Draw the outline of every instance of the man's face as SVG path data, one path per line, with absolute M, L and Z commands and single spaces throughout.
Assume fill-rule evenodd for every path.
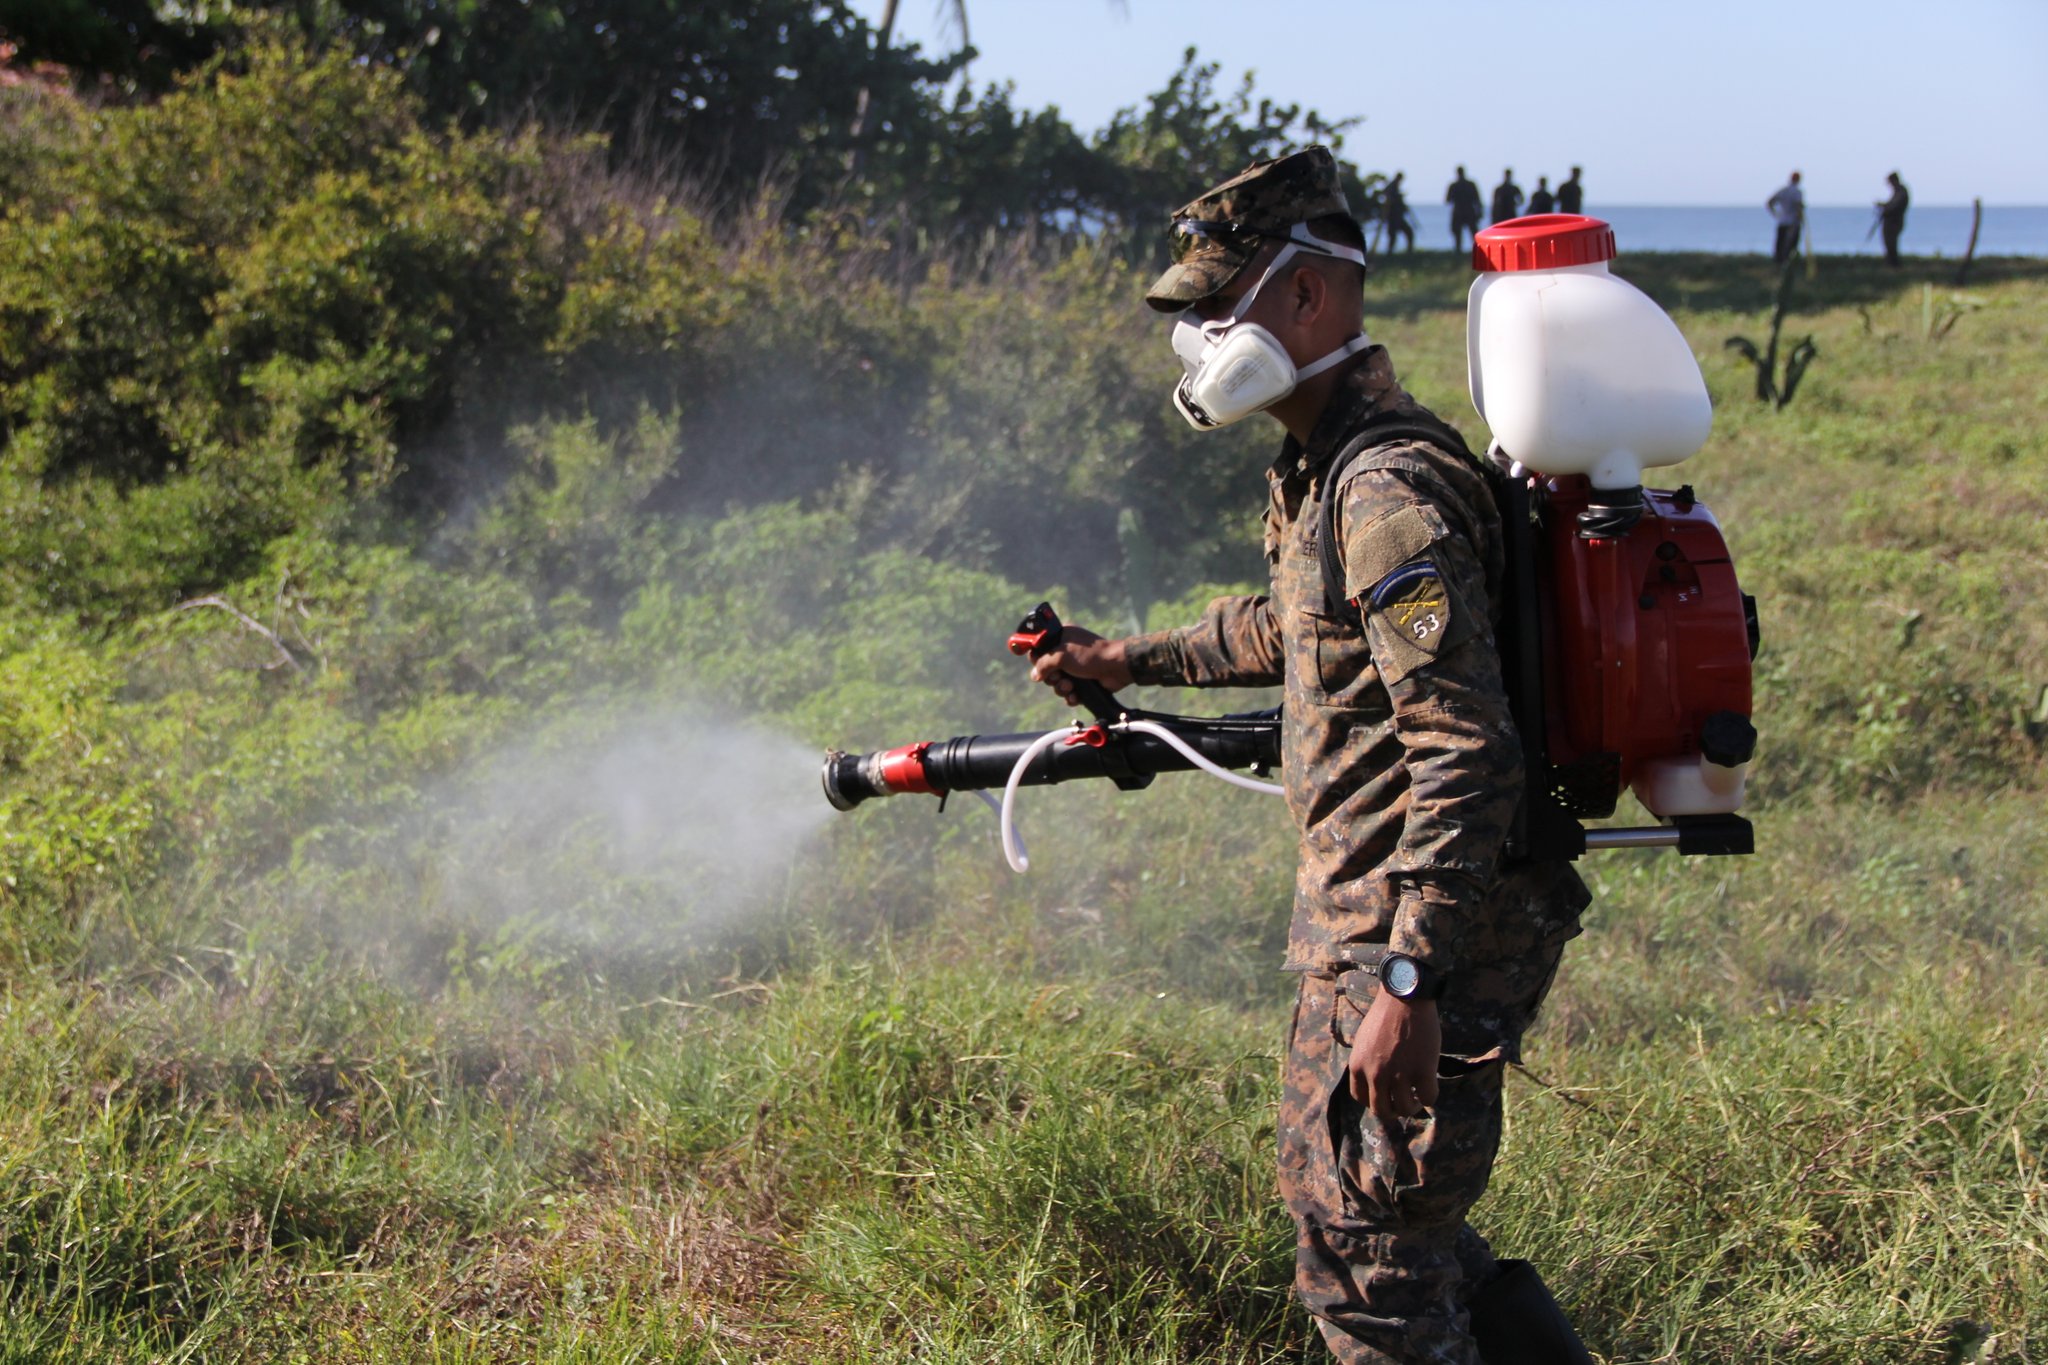
M 1274 243 L 1267 242 L 1227 285 L 1213 294 L 1192 303 L 1185 314 L 1202 323 L 1234 318 L 1240 301 L 1256 284 L 1270 263 L 1278 248 Z M 1280 281 L 1277 277 L 1253 304 L 1252 313 L 1259 313 L 1266 309 Z

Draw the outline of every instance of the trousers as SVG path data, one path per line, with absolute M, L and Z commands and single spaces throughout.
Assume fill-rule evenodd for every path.
M 1446 1036 L 1436 1104 L 1415 1118 L 1385 1123 L 1349 1094 L 1347 1066 L 1359 1025 L 1379 988 L 1370 970 L 1302 977 L 1290 1032 L 1278 1125 L 1279 1182 L 1297 1230 L 1295 1292 L 1315 1320 L 1333 1357 L 1343 1365 L 1483 1365 L 1470 1332 L 1466 1300 L 1493 1275 L 1496 1258 L 1466 1217 L 1488 1186 L 1502 1134 L 1504 1067 L 1519 1056 L 1519 1039 L 1547 993 L 1564 946 L 1560 939 L 1510 963 L 1461 974 L 1439 1006 Z

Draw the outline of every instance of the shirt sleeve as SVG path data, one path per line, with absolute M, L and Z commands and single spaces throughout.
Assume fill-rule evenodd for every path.
M 1131 637 L 1125 643 L 1126 660 L 1136 683 L 1211 687 L 1234 686 L 1247 687 L 1278 686 L 1283 680 L 1283 649 L 1278 622 L 1267 595 L 1219 597 L 1211 602 L 1200 621 L 1190 626 Z
M 1400 840 L 1387 872 L 1403 888 L 1389 946 L 1447 971 L 1458 969 L 1468 928 L 1496 871 L 1524 784 L 1523 754 L 1504 687 L 1482 560 L 1450 508 L 1422 481 L 1391 470 L 1371 469 L 1346 482 L 1341 527 L 1347 594 L 1361 608 L 1372 658 L 1393 703 L 1393 718 L 1409 780 L 1409 803 Z

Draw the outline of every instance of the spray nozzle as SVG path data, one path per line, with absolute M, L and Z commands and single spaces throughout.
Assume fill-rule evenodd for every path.
M 828 801 L 837 811 L 850 811 L 863 801 L 876 794 L 865 782 L 861 773 L 862 759 L 839 750 L 828 750 L 825 756 L 822 773 L 822 783 Z

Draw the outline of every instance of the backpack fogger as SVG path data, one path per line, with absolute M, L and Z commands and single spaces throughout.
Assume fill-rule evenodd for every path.
M 1511 709 L 1523 740 L 1528 786 L 1505 856 L 1576 858 L 1590 849 L 1661 846 L 1696 855 L 1752 853 L 1753 827 L 1738 812 L 1757 735 L 1750 721 L 1752 664 L 1759 642 L 1754 599 L 1741 592 L 1719 525 L 1689 485 L 1672 491 L 1643 488 L 1641 469 L 1678 464 L 1704 444 L 1712 414 L 1703 381 L 1684 337 L 1655 303 L 1607 270 L 1615 239 L 1605 222 L 1568 214 L 1517 219 L 1479 233 L 1467 316 L 1472 400 L 1495 434 L 1487 459 L 1473 456 L 1450 427 L 1404 414 L 1385 414 L 1335 457 L 1322 486 L 1334 490 L 1353 462 L 1394 445 L 1427 441 L 1480 463 L 1500 508 L 1507 552 L 1498 638 Z M 1261 792 L 1281 789 L 1230 770 L 1270 773 L 1279 763 L 1279 711 L 1204 719 L 1128 709 L 1097 683 L 1082 682 L 1078 695 L 1095 720 L 1042 734 L 967 736 L 858 755 L 829 752 L 822 772 L 827 799 L 843 811 L 877 795 L 973 791 L 1001 812 L 1004 853 L 1020 872 L 1027 864 L 1012 824 L 1018 788 L 1099 776 L 1136 790 L 1158 773 L 1198 768 Z M 1038 654 L 1057 646 L 1061 622 L 1043 603 L 1009 637 L 1012 653 Z M 1342 566 L 1335 562 L 1334 499 L 1326 491 L 1320 535 L 1326 595 L 1341 607 Z M 1583 823 L 1612 816 L 1627 789 L 1658 823 L 1620 828 Z

